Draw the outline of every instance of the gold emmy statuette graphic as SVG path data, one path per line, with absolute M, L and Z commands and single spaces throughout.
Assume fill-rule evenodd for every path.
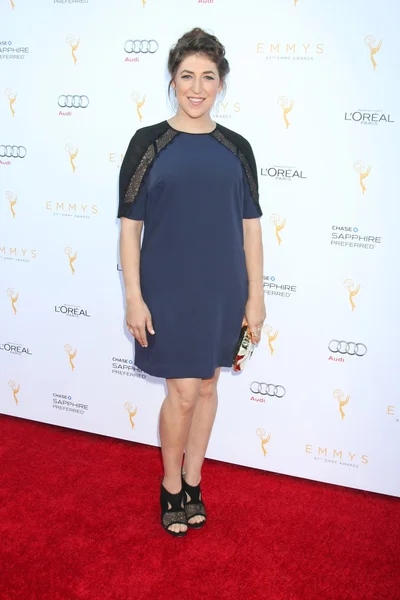
M 75 66 L 77 62 L 77 60 L 75 53 L 79 46 L 80 40 L 79 38 L 76 42 L 76 40 L 75 36 L 71 34 L 69 34 L 66 39 L 66 42 L 70 45 L 71 49 L 72 56 Z
M 341 390 L 336 389 L 338 390 L 334 390 L 333 395 L 338 401 L 339 403 L 339 408 L 342 420 L 344 419 L 345 415 L 343 410 L 343 406 L 347 405 L 350 399 L 350 398 L 349 394 L 345 400 L 344 397 L 344 392 Z
M 14 315 L 16 315 L 17 311 L 15 304 L 17 301 L 19 296 L 19 292 L 16 293 L 16 295 L 14 295 L 15 293 L 13 289 L 9 288 L 8 290 L 7 288 L 7 294 L 10 298 Z
M 66 344 L 64 347 L 64 348 L 67 353 L 69 357 L 69 361 L 72 371 L 74 371 L 75 367 L 73 360 L 76 356 L 77 352 L 77 350 L 76 348 L 74 352 L 72 352 L 72 348 L 70 344 Z
M 19 401 L 17 397 L 17 393 L 18 394 L 20 390 L 20 386 L 19 384 L 17 385 L 15 381 L 11 380 L 8 383 L 13 392 L 13 395 L 16 405 L 18 405 Z
M 344 282 L 344 287 L 348 290 L 349 294 L 349 298 L 352 309 L 353 312 L 356 306 L 354 303 L 353 298 L 355 296 L 359 293 L 360 289 L 360 283 L 354 290 L 354 284 L 353 280 L 347 278 Z
M 272 333 L 272 327 L 268 324 L 263 326 L 262 332 L 266 334 L 268 338 L 268 345 L 270 350 L 271 356 L 274 354 L 275 350 L 272 345 L 272 342 L 275 341 L 278 335 L 278 330 L 274 333 Z
M 15 4 L 13 0 L 10 0 L 10 3 L 13 10 L 14 10 L 15 6 Z
M 14 103 L 16 102 L 17 94 L 14 95 L 14 97 L 13 97 L 13 93 L 11 89 L 9 88 L 8 87 L 5 91 L 5 95 L 8 99 L 9 101 L 9 105 L 12 116 L 13 118 L 15 114 L 15 111 L 13 107 Z
M 296 6 L 299 0 L 294 0 L 294 6 Z
M 145 102 L 146 96 L 144 95 L 142 100 L 140 100 L 140 93 L 136 91 L 133 91 L 131 95 L 132 100 L 134 101 L 136 105 L 136 109 L 139 119 L 140 123 L 141 122 L 143 117 L 140 111 L 140 110 L 143 106 Z
M 265 447 L 266 444 L 270 441 L 271 437 L 271 433 L 269 433 L 267 437 L 264 436 L 266 436 L 265 432 L 262 428 L 258 428 L 256 431 L 256 435 L 260 438 L 261 442 L 261 447 L 265 458 L 266 454 L 267 456 L 267 451 Z
M 294 103 L 293 99 L 289 104 L 289 102 L 287 98 L 281 95 L 278 99 L 278 103 L 281 107 L 283 111 L 283 117 L 286 125 L 286 129 L 288 129 L 290 124 L 287 118 L 288 113 L 292 110 Z
M 276 237 L 278 241 L 278 245 L 280 245 L 282 241 L 280 237 L 279 232 L 284 228 L 286 223 L 286 219 L 284 219 L 282 223 L 279 223 L 280 219 L 280 215 L 274 214 L 270 217 L 270 221 L 274 224 L 275 228 Z
M 68 153 L 70 158 L 70 162 L 72 169 L 73 173 L 75 173 L 76 169 L 74 162 L 74 160 L 76 157 L 78 153 L 78 147 L 74 152 L 72 144 L 68 143 L 65 147 L 66 152 Z
M 69 259 L 69 264 L 73 275 L 74 273 L 75 275 L 75 270 L 73 264 L 77 257 L 77 250 L 73 256 L 72 253 L 72 249 L 69 247 L 65 247 L 64 252 L 68 257 Z
M 16 214 L 14 210 L 14 207 L 17 202 L 17 195 L 14 199 L 12 193 L 13 192 L 7 191 L 5 194 L 6 197 L 9 201 L 11 213 L 14 219 L 16 215 Z
M 369 35 L 365 37 L 364 42 L 369 48 L 370 50 L 370 57 L 373 67 L 374 71 L 376 69 L 377 65 L 377 64 L 374 57 L 375 55 L 380 49 L 382 45 L 382 40 L 374 47 L 373 45 L 376 41 L 374 37 L 375 36 Z
M 141 0 L 142 2 L 142 6 L 144 9 L 147 2 L 147 0 Z
M 136 414 L 137 412 L 137 408 L 135 408 L 132 412 L 132 404 L 128 402 L 125 402 L 124 407 L 127 411 L 129 415 L 129 419 L 131 424 L 132 429 L 134 429 L 135 425 L 133 418 Z
M 366 190 L 366 188 L 364 184 L 364 179 L 370 174 L 371 170 L 372 167 L 370 165 L 366 170 L 364 164 L 362 161 L 358 161 L 354 163 L 354 168 L 357 173 L 359 173 L 359 180 L 363 195 Z

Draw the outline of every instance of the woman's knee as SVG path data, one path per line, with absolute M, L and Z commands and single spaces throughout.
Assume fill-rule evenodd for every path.
M 219 377 L 221 368 L 217 368 L 213 377 L 209 379 L 202 379 L 200 387 L 199 396 L 203 399 L 207 399 L 212 398 L 216 390 Z
M 170 401 L 174 403 L 183 413 L 190 412 L 194 410 L 198 400 L 200 391 L 201 379 L 167 379 L 168 393 Z

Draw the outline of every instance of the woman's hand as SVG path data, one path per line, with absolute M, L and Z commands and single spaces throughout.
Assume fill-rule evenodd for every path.
M 152 322 L 152 317 L 148 307 L 142 298 L 138 299 L 131 299 L 127 301 L 126 308 L 126 321 L 128 329 L 133 336 L 144 347 L 148 346 L 147 340 L 146 325 L 149 332 L 154 335 L 155 333 Z
M 265 306 L 264 295 L 249 297 L 246 304 L 245 312 L 245 316 L 243 320 L 243 325 L 247 322 L 251 334 L 252 342 L 256 344 L 260 342 L 262 329 L 266 315 L 266 310 Z

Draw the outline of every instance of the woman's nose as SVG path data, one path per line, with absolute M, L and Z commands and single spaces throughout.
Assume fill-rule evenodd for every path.
M 200 94 L 201 90 L 201 80 L 199 79 L 194 78 L 192 88 L 194 93 L 196 94 Z

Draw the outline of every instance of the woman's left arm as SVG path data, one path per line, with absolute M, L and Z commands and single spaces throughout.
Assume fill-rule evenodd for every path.
M 243 219 L 244 248 L 248 278 L 248 298 L 245 311 L 245 318 L 252 333 L 252 342 L 259 343 L 261 336 L 261 332 L 266 316 L 266 311 L 264 297 L 263 274 L 263 252 L 261 223 L 259 218 Z

